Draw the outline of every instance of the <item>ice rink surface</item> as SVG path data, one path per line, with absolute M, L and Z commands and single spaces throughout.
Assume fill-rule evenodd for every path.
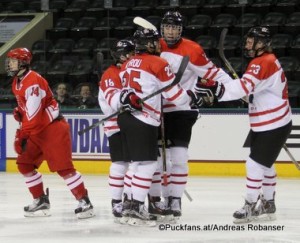
M 186 243 L 190 242 L 211 243 L 280 243 L 300 242 L 300 179 L 286 179 L 278 178 L 276 202 L 277 208 L 277 220 L 272 222 L 237 225 L 232 223 L 232 213 L 243 205 L 244 201 L 243 196 L 245 192 L 245 179 L 234 177 L 190 177 L 186 189 L 193 199 L 191 203 L 185 196 L 183 200 L 183 216 L 180 222 L 174 225 L 158 225 L 154 227 L 137 227 L 115 224 L 112 217 L 109 193 L 107 182 L 107 177 L 98 175 L 83 175 L 90 197 L 95 209 L 96 217 L 79 221 L 74 214 L 77 203 L 60 177 L 56 174 L 50 174 L 44 175 L 44 185 L 50 189 L 51 212 L 52 216 L 44 218 L 24 218 L 23 213 L 23 207 L 31 203 L 32 199 L 24 184 L 23 176 L 17 174 L 1 172 L 0 177 L 0 243 L 20 242 L 41 243 L 49 242 L 80 243 L 99 242 L 103 243 L 110 242 L 132 243 L 155 242 Z M 159 230 L 168 226 L 173 227 L 166 230 Z M 265 230 L 265 226 L 272 226 L 272 229 Z M 190 230 L 195 228 L 200 230 Z

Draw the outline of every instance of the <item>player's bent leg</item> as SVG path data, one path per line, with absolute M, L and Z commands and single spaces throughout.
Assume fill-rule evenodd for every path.
M 82 219 L 89 218 L 95 216 L 93 209 L 93 206 L 89 199 L 88 192 L 84 185 L 83 178 L 82 180 L 81 174 L 74 169 L 67 169 L 65 170 L 57 171 L 57 172 L 65 181 L 65 182 L 79 203 L 77 207 L 74 211 L 78 219 Z

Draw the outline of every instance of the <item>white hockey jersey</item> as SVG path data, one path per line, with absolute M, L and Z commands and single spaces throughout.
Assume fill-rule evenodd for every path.
M 145 97 L 170 84 L 174 81 L 175 76 L 166 60 L 154 55 L 150 55 L 146 53 L 138 54 L 130 58 L 126 64 L 123 64 L 124 71 L 121 71 L 122 81 L 124 88 L 133 89 L 134 92 L 141 98 Z M 160 126 L 161 104 L 161 95 L 157 95 L 144 102 L 142 111 L 131 112 L 136 118 L 146 123 L 155 126 Z M 185 109 L 189 109 L 191 100 L 186 91 L 176 84 L 162 93 L 163 97 L 169 102 Z
M 193 41 L 183 38 L 181 40 L 175 47 L 171 48 L 168 47 L 165 41 L 161 37 L 160 41 L 161 47 L 161 57 L 167 60 L 171 66 L 173 71 L 176 73 L 178 69 L 183 56 L 189 56 L 190 60 L 188 65 L 186 69 L 180 82 L 180 86 L 187 90 L 194 90 L 197 81 L 199 77 L 207 79 L 211 79 L 218 80 L 225 82 L 229 79 L 229 75 L 221 69 L 215 66 L 207 57 L 204 51 L 200 45 Z M 167 112 L 183 110 L 191 110 L 190 106 L 189 108 L 173 104 L 167 101 L 164 104 L 164 112 Z
M 104 114 L 108 116 L 114 113 L 120 109 L 120 104 L 119 99 L 122 88 L 121 78 L 119 76 L 121 69 L 114 65 L 111 65 L 103 74 L 99 83 L 98 101 L 101 108 Z M 117 117 L 113 117 L 104 123 L 104 132 L 108 137 L 120 131 L 119 127 L 117 123 Z
M 249 110 L 250 126 L 253 131 L 265 131 L 275 129 L 285 125 L 291 121 L 291 110 L 288 99 L 288 87 L 286 78 L 283 70 L 278 60 L 274 54 L 264 53 L 264 54 L 252 60 L 249 64 L 246 71 L 241 79 L 232 80 L 231 78 L 224 84 L 225 88 L 225 92 L 223 96 L 219 101 L 225 101 L 238 99 L 248 95 L 249 98 Z

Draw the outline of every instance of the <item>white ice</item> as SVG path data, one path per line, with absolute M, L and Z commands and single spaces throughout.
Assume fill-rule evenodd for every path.
M 183 216 L 180 223 L 171 226 L 180 230 L 159 230 L 159 227 L 137 227 L 115 224 L 111 212 L 111 207 L 107 180 L 107 176 L 97 175 L 83 175 L 91 200 L 94 205 L 96 216 L 90 219 L 78 220 L 73 213 L 77 203 L 60 177 L 56 174 L 44 175 L 44 185 L 50 189 L 51 212 L 52 216 L 44 218 L 24 218 L 23 213 L 23 207 L 33 201 L 27 189 L 22 176 L 18 174 L 2 172 L 0 176 L 0 243 L 23 243 L 27 242 L 34 243 L 62 242 L 66 243 L 113 242 L 133 242 L 137 243 L 150 242 L 170 242 L 175 243 L 179 242 L 220 243 L 283 243 L 300 242 L 300 195 L 299 191 L 300 179 L 278 179 L 276 199 L 277 211 L 277 220 L 265 223 L 254 223 L 254 227 L 270 225 L 281 227 L 281 230 L 265 230 L 248 229 L 248 225 L 244 224 L 244 230 L 226 230 L 226 228 L 237 226 L 232 222 L 232 213 L 243 205 L 244 201 L 243 196 L 245 192 L 245 179 L 234 177 L 190 177 L 186 189 L 193 199 L 192 203 L 184 196 L 183 201 Z M 197 226 L 203 227 L 210 225 L 217 227 L 225 227 L 225 230 L 190 231 L 182 229 Z

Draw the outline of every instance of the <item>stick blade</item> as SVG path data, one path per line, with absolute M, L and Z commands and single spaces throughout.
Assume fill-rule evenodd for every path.
M 145 19 L 141 17 L 138 16 L 133 19 L 133 23 L 135 23 L 135 24 L 147 29 L 151 29 L 157 31 L 157 28 L 151 23 Z

